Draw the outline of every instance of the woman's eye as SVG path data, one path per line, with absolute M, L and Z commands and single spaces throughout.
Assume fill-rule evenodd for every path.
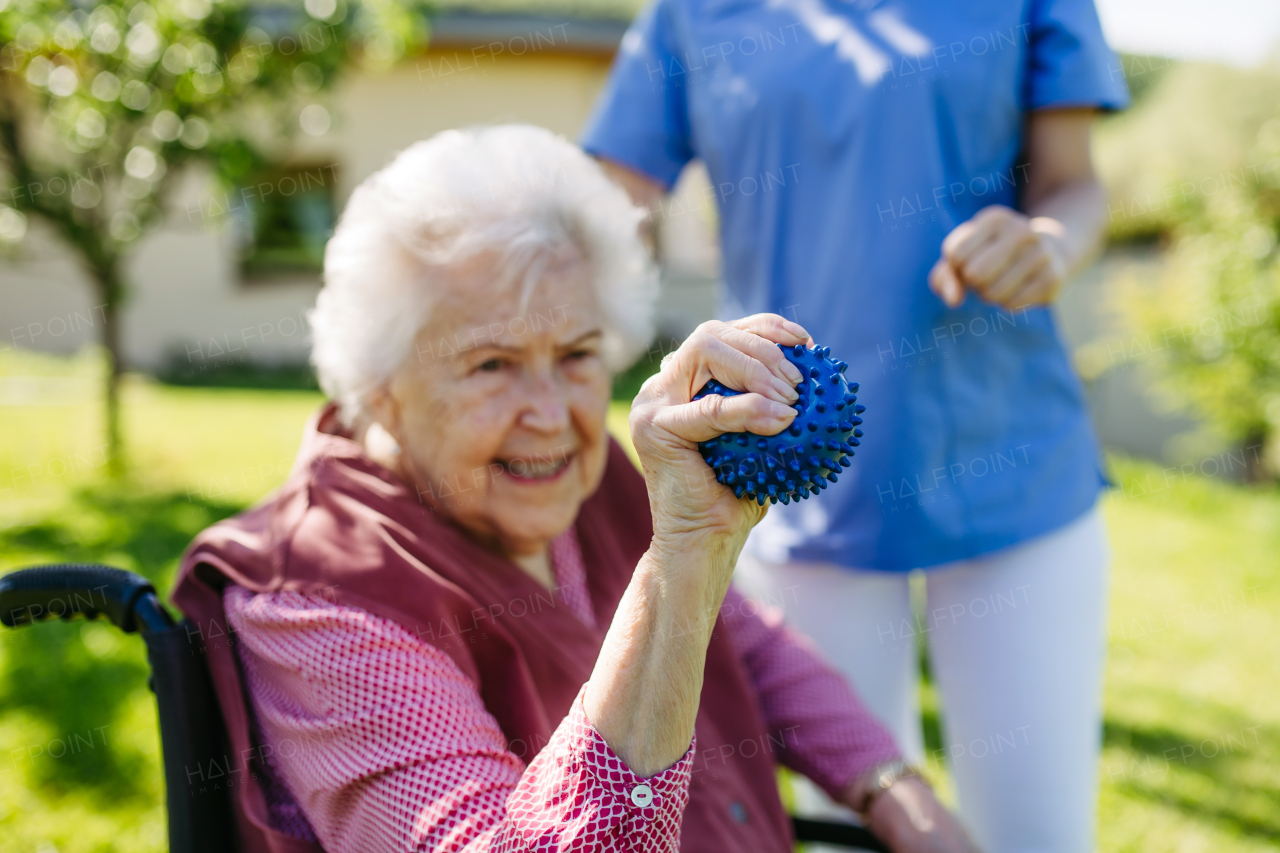
M 500 370 L 502 366 L 502 363 L 500 359 L 495 358 L 484 362 L 477 368 L 482 371 L 492 372 Z
M 588 357 L 592 354 L 590 350 L 582 349 L 570 352 L 566 357 L 571 360 L 580 360 Z

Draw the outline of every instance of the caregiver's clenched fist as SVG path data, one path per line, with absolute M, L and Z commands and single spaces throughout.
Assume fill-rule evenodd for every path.
M 992 205 L 981 210 L 971 219 L 956 227 L 943 241 L 939 258 L 929 275 L 929 287 L 951 308 L 962 302 L 967 291 L 972 291 L 987 302 L 1012 310 L 1052 302 L 1065 280 L 1069 265 L 1060 222 L 1046 217 L 1031 217 L 1002 205 Z

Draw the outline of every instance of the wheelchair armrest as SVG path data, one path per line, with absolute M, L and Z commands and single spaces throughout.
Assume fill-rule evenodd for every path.
M 116 568 L 94 564 L 52 564 L 24 569 L 0 577 L 0 622 L 9 627 L 16 627 L 54 616 L 67 620 L 79 613 L 90 619 L 102 614 L 123 631 L 132 632 L 139 629 L 146 633 L 166 628 L 174 623 L 156 600 L 154 586 L 142 576 Z
M 795 837 L 798 842 L 821 843 L 880 853 L 889 853 L 889 849 L 885 844 L 866 828 L 850 824 L 802 818 L 793 816 L 792 820 Z

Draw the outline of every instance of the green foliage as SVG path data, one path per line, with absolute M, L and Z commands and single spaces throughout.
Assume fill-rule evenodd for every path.
M 311 366 L 304 363 L 265 364 L 250 360 L 192 364 L 183 351 L 171 351 L 157 378 L 168 384 L 181 386 L 256 389 L 320 391 L 318 381 Z
M 9 203 L 17 211 L 35 212 L 61 224 L 72 242 L 97 234 L 106 252 L 123 250 L 160 217 L 159 198 L 175 168 L 195 160 L 209 163 L 230 186 L 287 154 L 287 146 L 299 128 L 322 133 L 328 122 L 319 97 L 351 63 L 380 68 L 391 64 L 427 35 L 421 5 L 411 0 L 363 0 L 349 9 L 345 0 L 309 0 L 304 4 L 253 4 L 243 0 L 125 0 L 69 5 L 59 0 L 0 0 L 0 84 Z M 0 238 L 20 238 L 22 225 L 9 213 L 0 212 L 9 224 L 0 228 Z
M 614 375 L 612 387 L 612 399 L 629 403 L 636 395 L 646 380 L 660 370 L 661 353 L 656 354 L 650 353 L 639 360 L 626 370 Z
M 426 37 L 421 0 L 350 0 L 308 0 L 304 3 L 253 3 L 248 0 L 107 0 L 69 4 L 59 0 L 0 0 L 0 249 L 12 253 L 26 232 L 28 215 L 40 216 L 77 254 L 92 279 L 103 311 L 102 342 L 110 357 L 105 396 L 107 444 L 114 471 L 120 467 L 117 389 L 121 372 L 119 310 L 128 290 L 120 261 L 146 231 L 162 221 L 165 194 L 182 165 L 203 162 L 229 187 L 286 156 L 297 129 L 319 136 L 333 121 L 320 97 L 350 63 L 386 67 Z
M 1162 279 L 1154 286 L 1129 280 L 1120 295 L 1133 337 L 1125 346 L 1154 356 L 1151 362 L 1159 377 L 1157 386 L 1169 402 L 1200 417 L 1232 444 L 1263 447 L 1262 461 L 1274 455 L 1274 439 L 1280 429 L 1280 254 L 1275 250 L 1280 229 L 1280 116 L 1261 126 L 1250 158 L 1259 165 L 1236 182 L 1230 182 L 1188 213 L 1188 221 L 1177 229 Z M 1263 473 L 1255 466 L 1249 469 L 1253 477 Z
M 1176 60 L 1156 55 L 1120 53 L 1117 57 L 1130 93 L 1132 105 L 1136 105 L 1143 101 L 1148 93 L 1155 89 L 1164 76 L 1176 62 Z
M 13 186 L 8 199 L 17 210 L 46 216 L 79 248 L 113 256 L 129 246 L 161 217 L 160 196 L 177 167 L 197 159 L 208 162 L 230 183 L 246 176 L 288 141 L 310 96 L 330 84 L 342 67 L 350 24 L 316 19 L 300 22 L 298 12 L 282 6 L 289 18 L 256 16 L 247 4 L 234 2 L 121 0 L 77 7 L 53 0 L 8 0 L 0 14 L 0 65 L 3 72 L 6 171 Z M 20 237 L 18 227 L 3 233 Z
M 1214 434 L 1197 436 L 1247 448 L 1248 475 L 1256 478 L 1277 470 L 1276 434 L 1280 419 L 1280 262 L 1275 251 L 1280 222 L 1280 59 L 1247 70 L 1203 63 L 1172 63 L 1149 58 L 1125 57 L 1125 71 L 1137 95 L 1132 110 L 1101 122 L 1096 139 L 1096 163 L 1108 193 L 1110 241 L 1158 240 L 1167 247 L 1162 274 L 1147 282 L 1131 274 L 1113 288 L 1124 332 L 1082 348 L 1082 369 L 1093 375 L 1122 361 L 1139 361 L 1156 374 L 1155 387 L 1169 408 L 1188 411 Z
M 1278 114 L 1280 99 L 1280 61 L 1247 70 L 1204 63 L 1170 61 L 1155 57 L 1125 57 L 1121 59 L 1135 102 L 1129 111 L 1102 120 L 1096 133 L 1095 163 L 1108 193 L 1108 237 L 1113 242 L 1146 241 L 1170 238 L 1179 225 L 1202 212 L 1207 204 L 1226 188 L 1257 179 L 1257 172 L 1266 166 L 1253 146 L 1261 127 Z

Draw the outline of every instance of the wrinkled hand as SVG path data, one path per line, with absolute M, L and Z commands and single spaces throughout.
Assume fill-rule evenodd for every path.
M 729 323 L 713 321 L 700 325 L 677 350 L 663 360 L 662 370 L 643 385 L 631 408 L 630 432 L 646 476 L 656 539 L 724 534 L 742 540 L 766 510 L 754 502 L 735 498 L 732 490 L 715 481 L 714 473 L 699 454 L 697 444 L 728 432 L 750 431 L 762 435 L 775 435 L 788 427 L 797 414 L 793 406 L 798 398 L 794 386 L 801 381 L 801 372 L 784 357 L 777 344 L 789 346 L 808 343 L 808 335 L 800 326 L 774 314 L 759 314 Z M 730 397 L 713 394 L 691 403 L 692 398 L 711 378 L 748 393 Z
M 917 778 L 907 777 L 895 782 L 873 802 L 867 816 L 870 828 L 894 853 L 980 853 L 958 821 L 937 799 L 932 789 Z
M 992 205 L 981 210 L 970 220 L 956 227 L 943 241 L 940 257 L 929 274 L 929 287 L 950 307 L 957 307 L 964 300 L 966 291 L 972 291 L 986 301 L 1010 310 L 1051 303 L 1063 284 L 1067 270 L 1061 223 L 1045 217 L 1032 218 L 1002 205 Z

